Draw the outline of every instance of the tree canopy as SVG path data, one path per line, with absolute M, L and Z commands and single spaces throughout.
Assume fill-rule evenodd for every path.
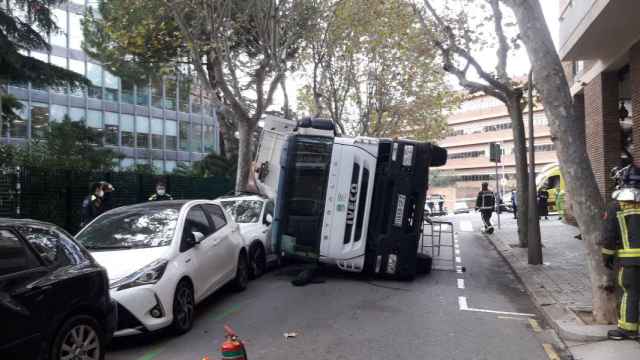
M 63 4 L 65 0 L 14 0 L 3 2 L 0 6 L 0 60 L 0 81 L 30 82 L 37 86 L 45 86 L 62 87 L 68 84 L 73 88 L 89 84 L 88 80 L 83 76 L 76 73 L 42 61 L 26 55 L 27 51 L 34 50 L 49 52 L 51 48 L 44 35 L 61 31 L 52 17 L 52 7 Z
M 442 136 L 446 129 L 445 114 L 460 100 L 446 85 L 442 64 L 430 46 L 424 33 L 419 27 L 419 20 L 408 1 L 402 0 L 380 1 L 352 0 L 323 2 L 323 15 L 316 17 L 316 31 L 310 33 L 307 38 L 308 46 L 303 66 L 310 68 L 307 78 L 308 82 L 298 93 L 299 111 L 331 118 L 343 133 L 354 135 L 383 136 L 407 135 L 422 139 L 433 139 Z

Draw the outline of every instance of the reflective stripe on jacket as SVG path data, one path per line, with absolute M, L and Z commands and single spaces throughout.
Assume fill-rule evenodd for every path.
M 608 255 L 616 255 L 620 263 L 624 265 L 640 265 L 640 203 L 632 202 L 614 202 L 609 207 L 605 216 L 605 238 L 602 253 Z

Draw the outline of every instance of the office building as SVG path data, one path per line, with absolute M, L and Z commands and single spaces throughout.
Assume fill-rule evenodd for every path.
M 19 99 L 24 105 L 21 115 L 22 121 L 15 121 L 1 137 L 4 142 L 17 143 L 44 137 L 51 123 L 60 121 L 67 115 L 74 121 L 84 120 L 88 126 L 104 133 L 104 146 L 111 147 L 125 155 L 118 168 L 125 169 L 136 164 L 151 164 L 157 172 L 166 173 L 172 172 L 180 162 L 187 163 L 199 160 L 209 152 L 219 152 L 220 131 L 214 102 L 206 97 L 197 82 L 185 77 L 161 77 L 139 84 L 124 78 L 120 78 L 108 72 L 97 62 L 89 58 L 81 49 L 83 39 L 81 21 L 84 13 L 90 6 L 95 13 L 97 9 L 97 0 L 71 0 L 52 10 L 56 22 L 62 31 L 49 36 L 51 53 L 32 51 L 31 56 L 50 63 L 85 75 L 93 84 L 86 89 L 72 91 L 68 88 L 39 88 L 29 84 L 8 83 L 8 91 Z

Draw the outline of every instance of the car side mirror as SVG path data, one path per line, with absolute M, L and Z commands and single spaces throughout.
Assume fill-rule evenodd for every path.
M 192 235 L 192 239 L 195 245 L 196 244 L 197 244 L 204 240 L 204 234 L 200 232 L 196 231 L 192 231 L 191 233 Z
M 264 223 L 268 225 L 271 225 L 273 221 L 273 217 L 272 214 L 267 214 L 265 217 Z

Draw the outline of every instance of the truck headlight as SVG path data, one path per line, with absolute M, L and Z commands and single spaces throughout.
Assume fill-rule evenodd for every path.
M 168 264 L 168 261 L 164 259 L 158 259 L 131 274 L 111 283 L 110 288 L 117 288 L 117 290 L 122 290 L 138 286 L 153 284 L 157 283 L 161 278 Z

